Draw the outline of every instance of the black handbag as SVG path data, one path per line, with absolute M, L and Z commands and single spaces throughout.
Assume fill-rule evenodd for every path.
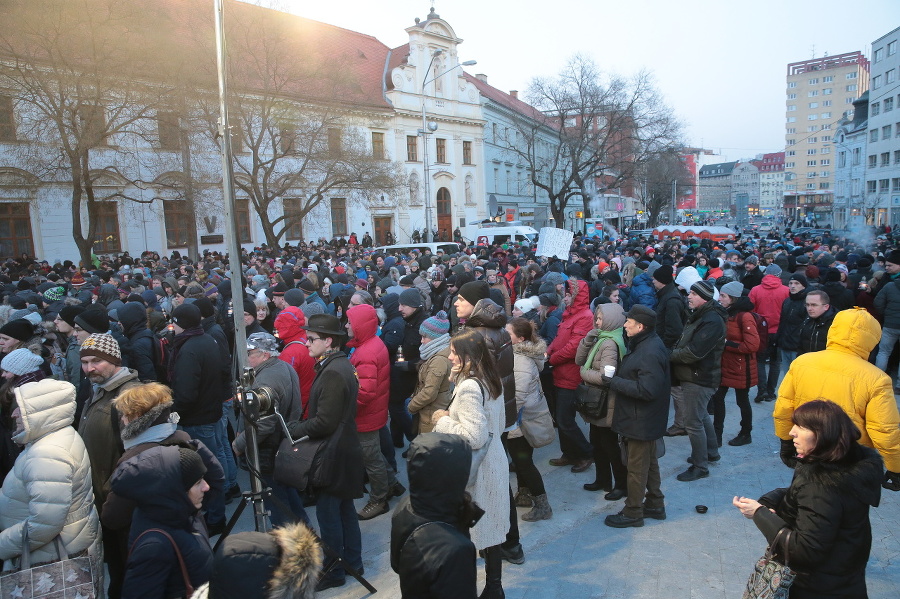
M 579 413 L 588 418 L 595 419 L 602 419 L 606 417 L 608 412 L 608 401 L 609 397 L 607 388 L 599 387 L 585 383 L 581 383 L 577 389 L 577 395 L 575 404 L 575 408 Z
M 320 455 L 331 437 L 314 440 L 306 440 L 293 444 L 289 438 L 284 438 L 281 442 L 275 456 L 274 471 L 273 476 L 276 481 L 301 491 L 317 486 L 313 480 L 317 462 L 321 462 Z

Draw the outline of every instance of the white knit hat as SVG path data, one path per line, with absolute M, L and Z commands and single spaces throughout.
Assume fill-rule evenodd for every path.
M 0 366 L 3 370 L 18 376 L 24 375 L 38 370 L 43 363 L 43 358 L 26 348 L 20 348 L 11 352 L 3 358 Z

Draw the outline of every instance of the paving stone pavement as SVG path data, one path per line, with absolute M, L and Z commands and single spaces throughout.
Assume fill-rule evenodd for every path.
M 548 459 L 559 455 L 558 442 L 535 451 L 535 461 L 544 478 L 553 512 L 552 520 L 519 524 L 527 561 L 522 565 L 503 564 L 503 585 L 508 599 L 591 598 L 618 599 L 739 599 L 754 563 L 766 549 L 763 535 L 730 504 L 734 495 L 757 497 L 770 490 L 789 485 L 792 473 L 778 458 L 779 442 L 775 436 L 771 417 L 773 402 L 753 404 L 754 417 L 753 444 L 741 447 L 722 446 L 722 460 L 711 465 L 711 476 L 694 482 L 679 482 L 674 476 L 686 469 L 690 448 L 687 437 L 666 438 L 666 455 L 659 461 L 668 519 L 664 521 L 646 519 L 643 528 L 614 529 L 604 525 L 604 518 L 621 510 L 624 501 L 610 502 L 603 499 L 603 494 L 584 491 L 581 484 L 593 481 L 593 469 L 580 474 L 549 466 Z M 881 506 L 870 511 L 874 543 L 866 572 L 870 599 L 900 598 L 900 492 L 883 491 Z M 389 564 L 390 513 L 361 523 L 366 578 L 379 590 L 375 597 L 400 598 L 399 580 Z M 370 594 L 349 575 L 345 586 L 318 594 L 324 598 L 359 599 Z M 724 437 L 726 441 L 738 433 L 738 411 L 732 391 L 726 399 L 727 414 Z M 235 530 L 253 530 L 253 520 L 248 508 L 242 516 Z M 484 586 L 484 562 L 478 560 L 479 592 Z M 406 485 L 405 470 L 398 449 L 401 481 Z M 698 514 L 694 508 L 698 503 L 709 507 L 707 514 Z M 248 488 L 246 474 L 241 472 L 241 488 Z M 365 504 L 365 498 L 356 501 L 358 510 Z M 229 515 L 237 504 L 229 505 Z

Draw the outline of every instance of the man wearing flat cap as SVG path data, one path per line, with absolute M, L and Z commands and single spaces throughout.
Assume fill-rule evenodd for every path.
M 627 313 L 624 328 L 627 335 L 627 351 L 614 375 L 608 381 L 614 402 L 620 408 L 613 411 L 612 429 L 622 437 L 627 447 L 627 493 L 624 509 L 619 513 L 605 518 L 605 525 L 617 528 L 642 526 L 645 517 L 661 520 L 666 518 L 656 447 L 657 441 L 664 436 L 668 419 L 670 390 L 669 351 L 656 333 L 657 314 L 648 307 L 637 304 Z
M 317 514 L 321 539 L 326 545 L 339 552 L 346 563 L 355 570 L 362 570 L 362 543 L 358 515 L 352 499 L 362 497 L 364 472 L 362 451 L 357 433 L 355 421 L 359 385 L 356 371 L 340 348 L 345 339 L 346 331 L 337 317 L 325 314 L 314 314 L 303 328 L 308 332 L 306 342 L 310 354 L 316 361 L 316 376 L 311 387 L 306 420 L 289 422 L 288 426 L 293 440 L 308 436 L 310 440 L 329 439 L 327 446 L 334 448 L 333 459 L 322 464 L 329 470 L 318 472 L 318 483 L 314 472 L 309 474 L 318 493 Z M 341 565 L 336 565 L 318 582 L 317 591 L 340 586 L 345 583 L 345 573 Z
M 684 425 L 691 443 L 692 453 L 690 460 L 692 465 L 677 477 L 680 481 L 692 481 L 709 476 L 709 461 L 719 461 L 718 444 L 711 417 L 707 410 L 709 399 L 721 383 L 721 358 L 725 343 L 727 313 L 714 298 L 716 291 L 714 285 L 708 281 L 697 281 L 690 288 L 687 300 L 691 311 L 682 334 L 671 354 L 671 361 L 674 378 L 681 384 L 685 410 Z

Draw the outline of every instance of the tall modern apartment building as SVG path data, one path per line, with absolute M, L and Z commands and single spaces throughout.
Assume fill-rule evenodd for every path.
M 871 86 L 869 95 L 868 128 L 865 177 L 866 185 L 864 200 L 865 213 L 868 223 L 876 225 L 895 224 L 900 222 L 900 82 L 897 77 L 900 72 L 900 53 L 897 48 L 900 43 L 900 27 L 872 42 Z
M 785 184 L 784 193 L 785 214 L 790 218 L 814 218 L 820 223 L 830 223 L 834 191 L 834 160 L 832 136 L 843 113 L 853 109 L 853 103 L 869 86 L 869 60 L 859 51 L 787 64 L 786 84 Z

